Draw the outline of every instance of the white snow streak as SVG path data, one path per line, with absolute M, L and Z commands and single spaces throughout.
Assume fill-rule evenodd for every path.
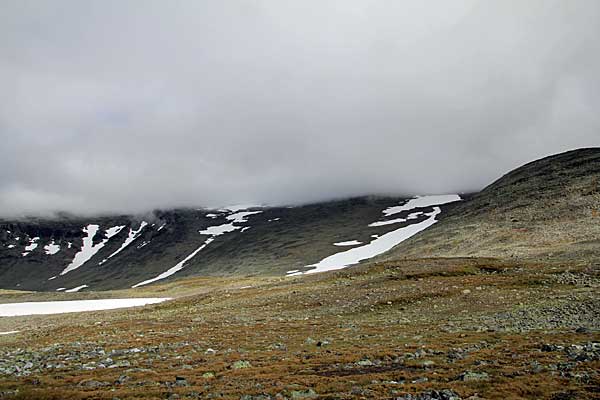
M 128 237 L 125 240 L 122 246 L 98 264 L 101 265 L 122 251 L 128 246 L 135 240 L 139 237 L 141 232 L 148 224 L 146 221 L 142 221 L 139 228 L 136 230 L 130 229 Z
M 19 333 L 21 331 L 9 331 L 5 332 L 0 332 L 0 335 L 7 335 Z
M 203 230 L 199 231 L 199 233 L 203 235 L 216 236 L 220 236 L 220 235 L 234 231 L 241 228 L 234 226 L 233 222 L 232 223 L 226 224 L 215 226 L 211 226 Z
M 248 222 L 246 217 L 263 212 L 261 211 L 251 211 L 249 212 L 238 212 L 226 217 L 227 220 L 232 221 L 231 223 L 208 227 L 205 229 L 198 232 L 201 234 L 211 236 L 201 245 L 184 259 L 166 271 L 153 278 L 143 281 L 132 286 L 132 288 L 136 288 L 142 286 L 164 279 L 183 269 L 185 265 L 185 263 L 194 257 L 202 250 L 212 242 L 213 242 L 215 237 L 243 228 L 242 227 L 233 225 L 236 223 L 243 223 Z
M 335 246 L 353 246 L 362 244 L 362 242 L 355 240 L 351 240 L 353 241 L 346 241 L 342 242 L 334 243 Z
M 65 290 L 64 291 L 64 292 L 69 293 L 73 293 L 78 292 L 83 289 L 89 287 L 88 285 L 82 285 L 71 289 Z
M 414 212 L 416 213 L 412 213 L 406 218 L 398 218 L 390 220 L 379 221 L 372 223 L 367 226 L 371 227 L 376 227 L 405 222 L 409 220 L 416 219 L 421 215 L 424 214 L 421 212 Z
M 107 229 L 105 233 L 106 238 L 96 245 L 93 244 L 93 239 L 99 229 L 99 225 L 90 224 L 82 230 L 88 235 L 83 240 L 83 244 L 81 249 L 75 256 L 73 260 L 59 275 L 63 275 L 80 267 L 95 255 L 99 250 L 105 246 L 109 239 L 119 233 L 125 226 L 117 226 Z
M 141 306 L 149 304 L 156 304 L 165 301 L 170 300 L 170 298 L 132 298 L 128 299 L 113 299 L 91 300 L 58 301 L 46 302 L 32 302 L 18 303 L 0 304 L 0 316 L 44 315 L 77 312 L 105 310 Z
M 202 250 L 215 239 L 209 237 L 204 243 L 185 258 L 173 267 L 166 271 L 153 278 L 139 283 L 132 286 L 132 288 L 136 288 L 145 285 L 164 279 L 170 276 L 183 269 L 186 262 L 193 258 L 196 254 Z
M 429 218 L 421 222 L 403 227 L 379 236 L 373 234 L 374 240 L 365 245 L 334 254 L 320 261 L 319 263 L 307 266 L 314 268 L 303 272 L 295 270 L 288 271 L 289 276 L 315 273 L 340 269 L 350 266 L 383 253 L 389 250 L 398 244 L 433 225 L 437 222 L 436 216 L 441 213 L 441 209 L 435 206 L 432 212 L 422 214 Z M 394 207 L 390 207 L 382 212 L 388 216 L 404 211 L 409 211 L 415 208 L 421 208 L 460 200 L 460 196 L 456 195 L 443 195 L 441 196 L 429 196 L 419 197 L 409 200 L 405 205 Z M 416 212 L 409 215 L 408 219 L 416 219 L 419 213 Z M 380 226 L 372 224 L 368 226 Z M 405 222 L 405 220 L 396 222 Z
M 260 205 L 256 205 L 249 204 L 245 205 L 236 205 L 225 207 L 223 207 L 223 210 L 234 212 L 245 210 L 253 208 L 261 208 L 264 206 Z
M 394 215 L 403 211 L 409 211 L 416 208 L 421 208 L 428 207 L 436 205 L 440 205 L 452 202 L 461 200 L 460 196 L 455 194 L 451 194 L 449 195 L 419 196 L 411 199 L 403 205 L 399 206 L 390 207 L 384 210 L 383 213 L 386 216 Z
M 226 217 L 227 220 L 232 221 L 231 223 L 214 226 L 211 226 L 198 232 L 203 235 L 215 236 L 219 236 L 223 234 L 235 231 L 242 228 L 233 224 L 238 223 L 243 223 L 248 222 L 246 218 L 251 215 L 262 213 L 262 211 L 254 211 L 250 212 L 241 212 L 235 213 Z
M 264 211 L 248 211 L 244 212 L 241 212 L 235 213 L 226 217 L 226 219 L 234 222 L 235 223 L 241 223 L 248 222 L 246 218 L 247 217 L 251 215 L 262 213 Z

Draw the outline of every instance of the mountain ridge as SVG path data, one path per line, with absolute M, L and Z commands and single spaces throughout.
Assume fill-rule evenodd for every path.
M 387 259 L 428 256 L 466 257 L 535 258 L 540 257 L 588 261 L 592 259 L 596 262 L 600 261 L 600 148 L 584 148 L 561 153 L 530 162 L 509 172 L 467 200 L 455 207 L 445 215 L 443 221 L 419 235 L 400 244 L 381 258 Z

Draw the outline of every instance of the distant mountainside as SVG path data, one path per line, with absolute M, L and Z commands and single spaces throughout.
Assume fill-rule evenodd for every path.
M 0 288 L 11 289 L 75 291 L 89 289 L 97 290 L 123 288 L 192 275 L 281 275 L 342 267 L 386 251 L 409 234 L 413 234 L 436 222 L 442 212 L 452 205 L 432 206 L 459 199 L 457 195 L 425 197 L 411 200 L 386 197 L 367 197 L 294 207 L 263 208 L 244 206 L 220 210 L 190 209 L 159 211 L 145 217 L 120 216 L 96 218 L 63 218 L 52 220 L 0 221 Z M 336 254 L 343 254 L 332 261 L 328 257 Z M 313 266 L 323 260 L 327 263 Z
M 159 281 L 193 275 L 292 275 L 337 269 L 367 260 L 392 260 L 402 258 L 445 257 L 475 257 L 524 258 L 600 262 L 600 147 L 567 152 L 529 163 L 507 174 L 477 194 L 460 197 L 456 195 L 429 196 L 406 199 L 386 197 L 366 197 L 295 207 L 233 207 L 221 210 L 189 209 L 157 211 L 146 217 L 121 216 L 94 218 L 66 217 L 54 220 L 0 221 L 0 288 L 57 291 L 101 290 L 142 286 Z
M 511 258 L 527 258 L 577 261 L 600 264 L 600 148 L 585 148 L 547 157 L 527 164 L 505 175 L 468 200 L 454 207 L 441 222 L 421 234 L 403 242 L 384 255 L 383 259 L 469 256 Z

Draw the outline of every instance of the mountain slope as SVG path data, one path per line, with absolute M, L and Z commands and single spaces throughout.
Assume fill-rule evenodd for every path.
M 435 217 L 448 206 L 433 207 L 421 201 L 402 213 L 386 214 L 382 212 L 405 203 L 406 199 L 383 197 L 365 197 L 296 207 L 258 208 L 219 210 L 194 209 L 159 211 L 150 216 L 134 218 L 126 216 L 98 218 L 73 218 L 54 221 L 44 220 L 0 223 L 0 287 L 8 289 L 49 290 L 70 290 L 75 288 L 96 290 L 122 288 L 193 275 L 284 275 L 291 270 L 307 271 L 315 267 L 304 268 L 334 254 L 366 244 L 387 240 L 387 234 L 409 226 L 435 222 Z M 444 203 L 458 196 L 433 198 L 433 202 Z M 397 218 L 411 212 L 411 218 Z
M 556 260 L 580 260 L 584 262 L 600 262 L 600 148 L 588 148 L 570 151 L 531 162 L 505 175 L 468 200 L 454 207 L 439 224 L 397 246 L 382 258 L 387 259 L 438 256 L 446 257 L 465 256 L 512 258 L 552 258 Z

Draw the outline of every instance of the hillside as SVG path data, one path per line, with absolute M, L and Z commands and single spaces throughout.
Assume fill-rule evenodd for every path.
M 562 261 L 600 262 L 600 148 L 589 148 L 566 152 L 529 163 L 505 175 L 468 200 L 459 204 L 446 214 L 442 221 L 426 231 L 400 244 L 382 258 L 387 259 L 425 257 L 489 257 Z
M 433 197 L 433 203 L 443 203 L 438 207 L 433 207 L 422 202 L 400 213 L 384 214 L 385 210 L 407 203 L 407 199 L 384 197 L 366 197 L 293 207 L 234 207 L 220 210 L 190 209 L 156 211 L 150 215 L 134 217 L 128 216 L 89 218 L 62 218 L 54 220 L 0 221 L 0 288 L 13 289 L 54 291 L 59 290 L 102 290 L 119 288 L 194 275 L 213 276 L 285 275 L 289 271 L 315 269 L 310 266 L 334 254 L 387 240 L 386 234 L 410 226 L 414 227 L 432 223 L 449 207 L 444 204 L 449 200 L 443 197 Z

